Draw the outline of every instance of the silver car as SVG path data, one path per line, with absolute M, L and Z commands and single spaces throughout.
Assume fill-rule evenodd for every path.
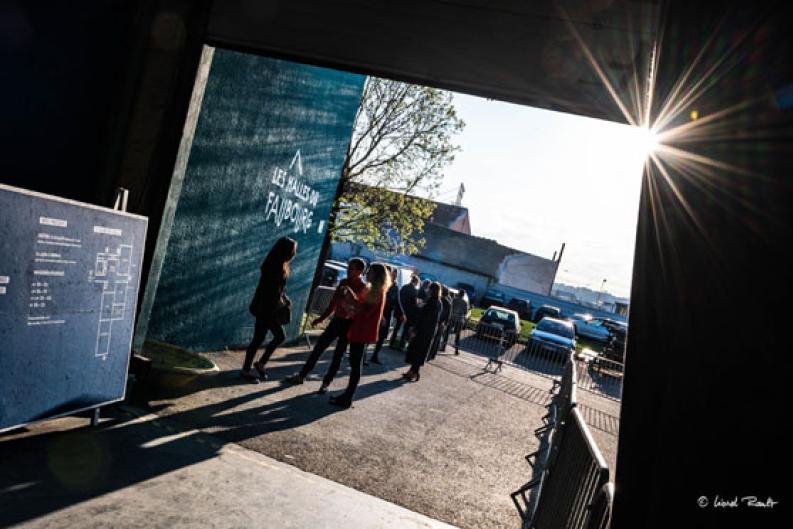
M 574 314 L 569 319 L 574 325 L 576 334 L 580 337 L 586 338 L 603 343 L 607 342 L 611 334 L 609 328 L 604 323 L 604 319 L 600 318 L 594 318 L 589 314 Z
M 527 345 L 526 352 L 530 354 L 564 362 L 570 353 L 574 352 L 576 348 L 576 343 L 574 327 L 571 322 L 554 318 L 544 317 L 540 321 L 531 332 Z

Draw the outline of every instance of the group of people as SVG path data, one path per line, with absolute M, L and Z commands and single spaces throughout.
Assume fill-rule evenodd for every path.
M 426 361 L 434 358 L 438 350 L 444 348 L 453 327 L 459 333 L 462 322 L 470 308 L 462 290 L 452 298 L 449 289 L 436 282 L 425 281 L 422 285 L 416 274 L 400 289 L 396 283 L 397 270 L 376 262 L 367 268 L 363 260 L 354 258 L 349 261 L 347 277 L 340 282 L 326 310 L 310 323 L 315 326 L 332 317 L 300 371 L 286 378 L 289 383 L 302 384 L 324 351 L 336 340 L 331 363 L 318 391 L 325 394 L 340 366 L 345 352 L 348 347 L 351 370 L 346 391 L 329 399 L 333 405 L 349 408 L 360 380 L 362 365 L 368 364 L 365 354 L 367 344 L 376 344 L 370 362 L 380 364 L 379 354 L 388 335 L 392 318 L 396 322 L 390 342 L 391 347 L 406 350 L 406 361 L 411 367 L 403 376 L 408 381 L 420 380 L 420 368 Z M 291 302 L 284 293 L 291 262 L 297 251 L 297 242 L 286 236 L 277 241 L 262 263 L 260 280 L 249 309 L 255 317 L 254 335 L 247 349 L 241 373 L 241 377 L 256 383 L 267 378 L 266 365 L 273 352 L 285 339 L 283 325 L 290 320 Z M 268 331 L 273 334 L 259 361 L 253 360 Z M 401 328 L 401 340 L 397 339 Z

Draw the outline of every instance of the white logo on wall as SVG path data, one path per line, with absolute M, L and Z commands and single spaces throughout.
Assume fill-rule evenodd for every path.
M 312 227 L 313 213 L 318 201 L 319 193 L 311 188 L 303 179 L 303 165 L 300 150 L 297 150 L 287 170 L 277 167 L 272 170 L 271 183 L 276 189 L 268 192 L 265 221 L 273 221 L 278 228 L 285 222 L 292 223 L 294 233 L 301 232 L 306 233 Z

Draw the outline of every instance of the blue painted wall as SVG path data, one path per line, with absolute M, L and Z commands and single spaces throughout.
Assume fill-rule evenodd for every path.
M 195 350 L 210 350 L 245 344 L 251 337 L 254 320 L 246 310 L 259 278 L 259 265 L 272 245 L 281 235 L 297 239 L 299 246 L 286 292 L 294 302 L 294 320 L 287 330 L 287 336 L 296 336 L 315 270 L 365 77 L 353 74 L 217 49 L 214 56 L 151 314 L 147 336 Z

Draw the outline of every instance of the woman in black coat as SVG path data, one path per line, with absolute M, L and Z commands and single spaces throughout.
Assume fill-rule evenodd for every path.
M 297 250 L 297 242 L 287 237 L 282 237 L 273 246 L 261 266 L 261 276 L 255 293 L 249 307 L 250 312 L 256 317 L 253 339 L 247 349 L 241 373 L 242 377 L 255 383 L 259 382 L 260 378 L 267 379 L 265 365 L 274 351 L 285 339 L 283 327 L 285 311 L 290 310 L 291 303 L 284 293 L 287 279 L 289 275 L 289 265 Z M 269 330 L 274 336 L 267 346 L 260 360 L 252 365 L 258 371 L 258 376 L 251 371 L 251 365 L 257 349 L 261 346 Z
M 416 334 L 411 340 L 407 351 L 406 360 L 411 366 L 410 370 L 402 376 L 408 380 L 417 382 L 420 378 L 419 368 L 425 363 L 433 343 L 442 307 L 440 299 L 441 285 L 434 281 L 430 286 L 428 296 L 418 315 L 414 329 Z

